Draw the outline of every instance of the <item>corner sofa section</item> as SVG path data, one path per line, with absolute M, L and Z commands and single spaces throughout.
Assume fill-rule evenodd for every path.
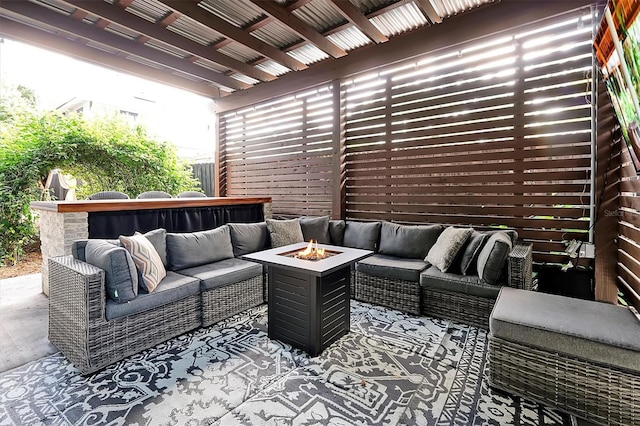
M 209 325 L 264 302 L 262 265 L 234 257 L 230 226 L 224 225 L 213 230 L 181 234 L 166 233 L 164 228 L 145 234 L 156 250 L 167 272 L 152 293 L 148 293 L 140 283 L 141 277 L 134 276 L 122 267 L 122 249 L 118 240 L 100 240 L 100 244 L 106 245 L 101 259 L 95 260 L 95 253 L 86 251 L 89 240 L 75 241 L 70 255 L 50 259 L 49 339 L 84 375 L 96 371 L 112 363 L 203 325 Z M 129 300 L 113 300 L 113 285 L 130 285 L 135 295 Z M 87 262 L 87 254 L 91 257 L 92 264 Z M 238 245 L 246 243 L 240 238 Z
M 375 254 L 356 263 L 355 299 L 392 308 L 417 315 L 422 314 L 456 321 L 488 329 L 489 317 L 500 289 L 504 286 L 530 290 L 532 285 L 532 245 L 517 241 L 517 233 L 511 230 L 482 232 L 468 228 L 455 228 L 442 225 L 403 225 L 387 222 L 357 223 L 346 221 L 344 245 L 375 250 Z M 468 234 L 459 238 L 461 242 L 455 247 L 448 243 L 445 233 L 447 229 Z M 352 232 L 359 235 L 356 242 L 351 236 Z M 431 265 L 430 258 L 439 265 Z

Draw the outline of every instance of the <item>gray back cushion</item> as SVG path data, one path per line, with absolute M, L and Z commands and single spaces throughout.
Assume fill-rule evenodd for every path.
M 501 278 L 504 268 L 505 263 L 511 250 L 512 246 L 511 238 L 505 232 L 496 232 L 491 235 L 478 255 L 477 266 L 478 275 L 484 281 L 489 284 L 497 284 Z
M 84 250 L 86 258 L 86 262 L 95 266 L 105 271 L 105 289 L 108 297 L 116 302 L 121 303 L 127 302 L 136 298 L 138 294 L 138 275 L 136 267 L 129 253 L 122 247 L 117 246 L 105 240 L 87 240 Z
M 380 234 L 381 222 L 362 222 L 346 221 L 345 228 L 343 245 L 349 247 L 375 251 L 377 248 Z
M 305 241 L 315 240 L 319 243 L 328 244 L 330 243 L 329 225 L 330 220 L 329 216 L 323 216 L 321 217 L 302 217 L 299 219 L 300 225 L 303 235 Z
M 489 235 L 474 230 L 463 249 L 460 258 L 460 272 L 464 275 L 475 275 L 477 271 L 476 265 L 478 256 L 484 244 L 489 237 Z
M 167 231 L 163 228 L 159 228 L 143 234 L 151 243 L 156 250 L 166 269 L 167 266 L 167 258 L 166 237 Z
M 167 256 L 170 270 L 177 270 L 200 265 L 234 257 L 229 226 L 224 225 L 212 230 L 203 231 L 188 233 L 166 233 Z
M 340 246 L 344 246 L 344 234 L 346 223 L 344 220 L 330 220 L 329 225 L 330 243 L 334 245 Z
M 152 244 L 158 253 L 165 267 L 167 267 L 166 233 L 165 228 L 159 228 L 143 234 Z M 82 261 L 86 261 L 85 253 L 85 249 L 88 239 L 78 240 L 72 242 L 71 253 L 74 258 Z M 118 246 L 123 246 L 118 239 L 106 239 L 105 241 Z
M 83 239 L 81 240 L 77 240 L 72 243 L 71 252 L 72 256 L 76 259 L 82 261 L 87 262 L 86 258 L 86 254 L 85 252 L 87 243 L 91 239 Z M 95 239 L 98 241 L 104 241 L 116 246 L 122 247 L 121 243 L 120 243 L 119 239 Z
M 419 259 L 424 259 L 431 248 L 433 246 L 444 229 L 444 225 L 401 225 L 388 222 L 383 222 L 381 227 L 380 236 L 380 245 L 379 252 L 382 254 L 400 257 Z
M 517 231 L 513 230 L 503 229 L 505 230 L 494 230 L 482 231 L 486 234 L 490 236 L 496 233 L 501 233 L 506 234 L 510 239 L 513 247 L 516 243 L 518 238 L 518 234 Z
M 234 256 L 238 257 L 242 255 L 259 251 L 266 249 L 269 245 L 270 240 L 266 222 L 261 222 L 257 223 L 232 223 L 228 224 L 230 230 Z

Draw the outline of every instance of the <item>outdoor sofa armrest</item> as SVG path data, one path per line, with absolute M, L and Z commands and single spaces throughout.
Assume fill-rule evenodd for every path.
M 508 286 L 515 288 L 527 290 L 531 290 L 533 281 L 532 276 L 532 243 L 517 242 L 512 249 L 508 258 Z
M 85 371 L 90 368 L 89 356 L 91 351 L 89 335 L 92 325 L 105 322 L 105 308 L 106 298 L 104 286 L 105 272 L 101 269 L 82 261 L 76 259 L 71 256 L 63 256 L 49 259 L 49 340 L 73 362 L 80 370 Z

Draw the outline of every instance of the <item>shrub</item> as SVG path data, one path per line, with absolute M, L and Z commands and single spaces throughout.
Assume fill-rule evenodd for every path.
M 124 192 L 133 198 L 139 193 L 148 190 L 160 190 L 172 193 L 199 189 L 199 183 L 192 175 L 187 164 L 178 159 L 174 146 L 151 139 L 142 128 L 131 128 L 117 116 L 88 121 L 77 115 L 66 116 L 54 113 L 38 114 L 28 112 L 13 116 L 10 122 L 0 122 L 3 126 L 0 130 L 0 210 L 2 214 L 0 233 L 3 237 L 0 249 L 0 263 L 15 262 L 25 244 L 29 243 L 35 234 L 32 214 L 29 209 L 29 202 L 44 197 L 37 185 L 45 180 L 50 170 L 57 168 L 78 178 L 83 184 L 76 192 L 79 198 L 103 190 L 116 190 Z

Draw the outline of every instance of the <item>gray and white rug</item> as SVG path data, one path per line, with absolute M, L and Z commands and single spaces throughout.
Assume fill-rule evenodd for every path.
M 363 303 L 352 302 L 350 332 L 316 358 L 267 338 L 267 305 L 252 309 L 213 326 L 183 335 L 84 378 L 61 354 L 49 356 L 0 375 L 0 425 L 385 425 L 571 425 L 569 417 L 529 401 L 493 391 L 487 386 L 486 331 L 446 321 L 408 315 Z

